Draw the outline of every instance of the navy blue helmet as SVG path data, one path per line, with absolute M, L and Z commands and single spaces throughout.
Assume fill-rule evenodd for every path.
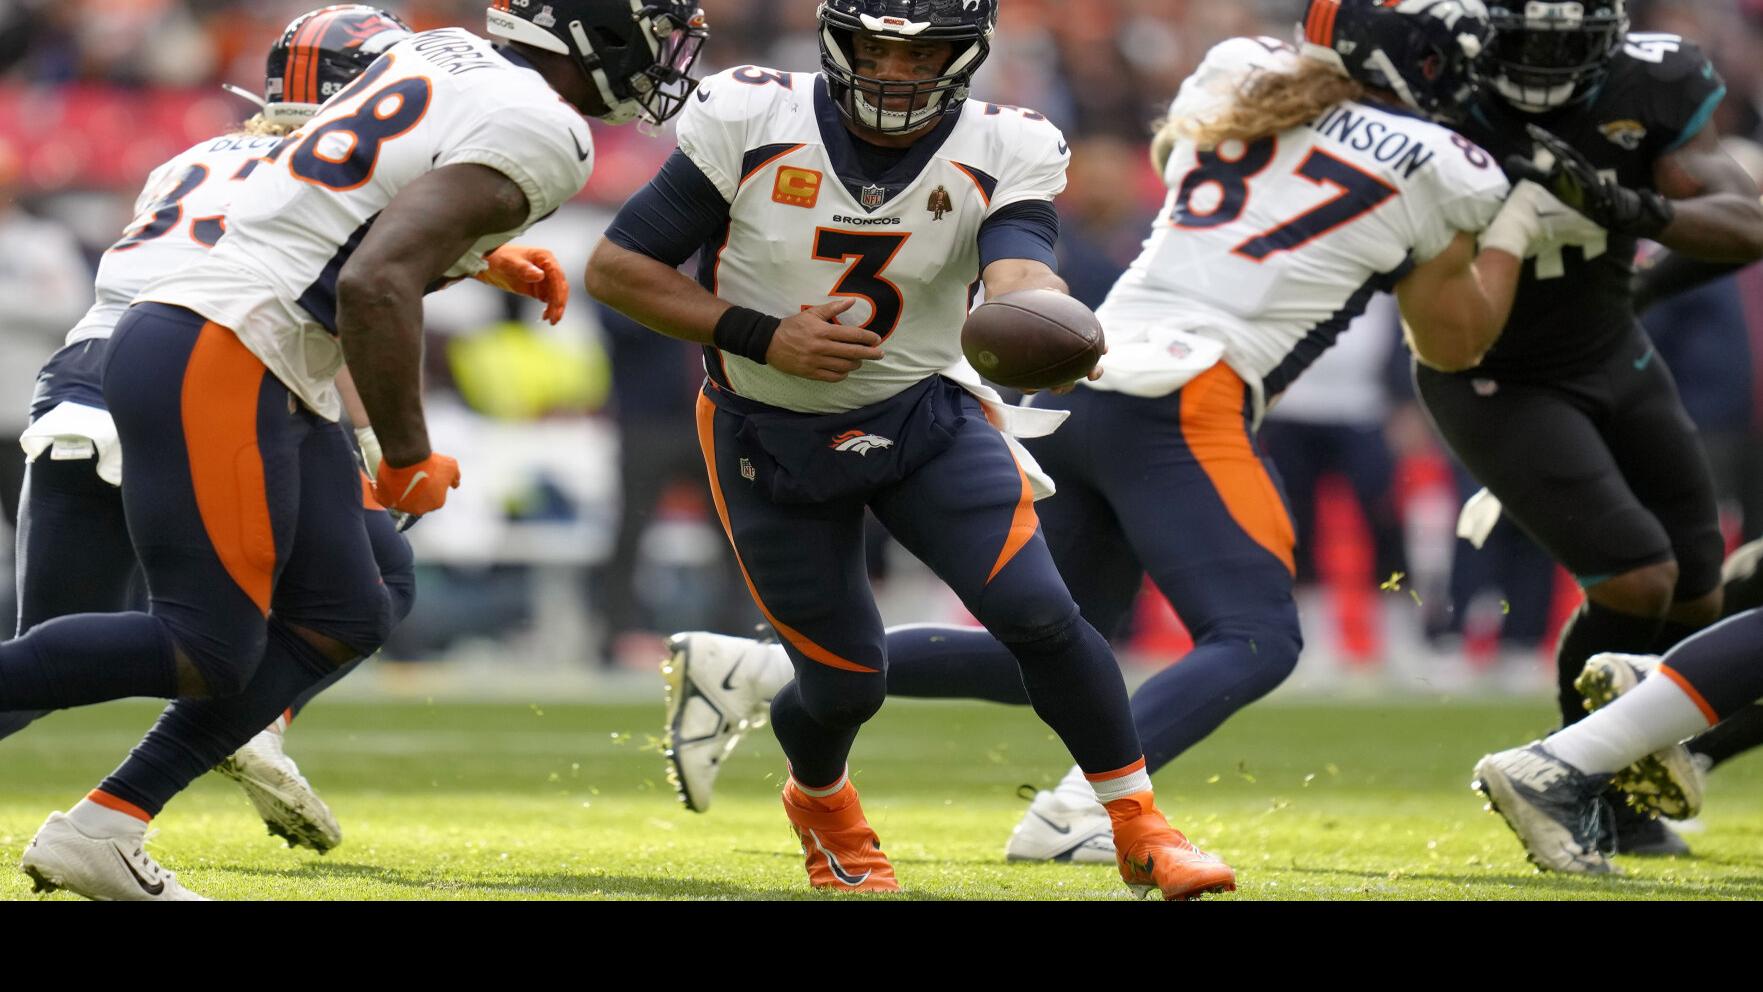
M 409 28 L 392 13 L 367 5 L 345 3 L 309 11 L 293 20 L 271 48 L 267 61 L 264 116 L 270 123 L 297 126 L 314 115 L 322 103 L 343 88 L 377 59 L 385 50 L 410 36 Z
M 1589 97 L 1605 79 L 1612 59 L 1623 46 L 1630 22 L 1624 0 L 1584 0 L 1580 2 L 1519 2 L 1515 0 L 1494 0 L 1489 7 L 1496 34 L 1483 70 L 1495 90 L 1513 107 L 1533 113 L 1555 109 Z
M 487 32 L 492 36 L 572 58 L 594 84 L 608 112 L 601 117 L 609 123 L 623 123 L 639 118 L 657 125 L 678 113 L 699 83 L 690 73 L 709 34 L 705 17 L 694 1 L 678 0 L 496 0 L 486 11 Z
M 825 0 L 818 9 L 821 61 L 832 98 L 847 119 L 863 127 L 882 133 L 911 133 L 959 108 L 969 93 L 973 75 L 988 56 L 997 18 L 997 0 Z M 860 33 L 899 42 L 936 41 L 953 43 L 952 55 L 937 77 L 907 82 L 883 80 L 857 73 L 852 44 Z
M 1488 11 L 1482 0 L 1311 0 L 1301 30 L 1305 55 L 1332 63 L 1352 78 L 1369 87 L 1393 92 L 1404 104 L 1435 121 L 1458 118 L 1478 92 L 1477 62 L 1489 44 L 1491 31 Z

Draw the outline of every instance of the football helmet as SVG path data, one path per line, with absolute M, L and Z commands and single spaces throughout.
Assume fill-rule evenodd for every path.
M 410 29 L 392 13 L 366 4 L 332 5 L 310 11 L 292 21 L 270 50 L 266 73 L 264 118 L 270 123 L 297 127 L 316 114 L 319 106 L 371 65 L 385 50 L 410 36 Z
M 1624 43 L 1629 24 L 1625 0 L 1582 0 L 1578 2 L 1521 2 L 1517 0 L 1496 0 L 1489 7 L 1495 34 L 1482 70 L 1494 89 L 1514 108 L 1535 114 L 1565 106 L 1591 96 L 1607 76 L 1611 61 Z
M 958 108 L 968 95 L 973 75 L 988 56 L 997 18 L 997 0 L 824 0 L 817 9 L 821 62 L 832 99 L 846 119 L 875 132 L 911 133 Z M 853 42 L 858 34 L 872 34 L 903 42 L 922 40 L 953 42 L 954 54 L 939 76 L 913 81 L 889 81 L 859 74 L 854 67 Z M 884 109 L 892 101 L 905 101 L 908 109 L 897 111 Z
M 638 119 L 657 125 L 678 114 L 699 83 L 690 73 L 709 34 L 704 13 L 694 3 L 672 0 L 497 0 L 485 11 L 489 35 L 566 56 L 575 61 L 594 84 L 608 112 L 600 119 L 616 124 Z
M 1330 63 L 1345 74 L 1367 86 L 1392 92 L 1406 105 L 1433 120 L 1451 120 L 1457 118 L 1478 92 L 1477 62 L 1488 45 L 1491 31 L 1488 11 L 1482 0 L 1311 0 L 1299 31 L 1303 55 Z

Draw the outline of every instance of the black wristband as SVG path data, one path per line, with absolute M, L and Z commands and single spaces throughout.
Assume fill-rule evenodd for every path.
M 713 335 L 713 344 L 719 349 L 730 352 L 760 364 L 766 364 L 766 352 L 783 319 L 748 308 L 733 306 L 718 319 Z

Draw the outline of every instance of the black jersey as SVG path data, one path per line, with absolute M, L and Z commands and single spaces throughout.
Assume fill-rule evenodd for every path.
M 1627 187 L 1653 189 L 1655 162 L 1702 131 L 1725 92 L 1724 84 L 1704 54 L 1694 44 L 1673 34 L 1630 34 L 1623 50 L 1614 56 L 1609 75 L 1590 100 L 1542 114 L 1525 113 L 1507 105 L 1496 93 L 1486 92 L 1458 130 L 1503 161 L 1508 155 L 1532 156 L 1534 149 L 1524 127 L 1532 122 L 1554 133 L 1585 155 L 1597 167 Z M 1547 380 L 1588 371 L 1624 339 L 1635 320 L 1629 288 L 1637 246 L 1635 238 L 1611 234 L 1604 246 L 1564 247 L 1527 260 L 1510 319 L 1502 335 L 1474 374 L 1493 378 Z

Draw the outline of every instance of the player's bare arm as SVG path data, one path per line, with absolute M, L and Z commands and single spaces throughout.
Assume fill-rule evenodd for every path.
M 363 374 L 356 384 L 388 465 L 401 468 L 423 462 L 431 453 L 421 402 L 422 300 L 425 288 L 439 279 L 482 237 L 517 228 L 528 218 L 527 197 L 513 181 L 484 165 L 460 164 L 440 168 L 410 183 L 387 205 L 339 276 L 337 328 L 349 366 Z
M 731 305 L 666 263 L 602 239 L 590 260 L 584 281 L 590 295 L 652 329 L 672 337 L 703 345 L 711 345 L 759 360 L 789 374 L 822 382 L 840 382 L 866 362 L 883 359 L 880 336 L 871 331 L 838 323 L 837 317 L 855 304 L 849 297 L 806 307 L 796 314 L 780 318 Z
M 1674 218 L 1655 240 L 1672 249 L 1704 260 L 1749 263 L 1763 258 L 1763 201 L 1758 200 L 1756 183 L 1722 147 L 1713 126 L 1705 128 L 1681 148 L 1661 158 L 1655 166 L 1655 186 L 1673 202 Z
M 1519 255 L 1494 247 L 1477 252 L 1475 236 L 1463 231 L 1444 252 L 1415 269 L 1395 287 L 1412 349 L 1421 362 L 1440 371 L 1453 372 L 1475 367 L 1499 336 L 1507 320 L 1523 268 Z

